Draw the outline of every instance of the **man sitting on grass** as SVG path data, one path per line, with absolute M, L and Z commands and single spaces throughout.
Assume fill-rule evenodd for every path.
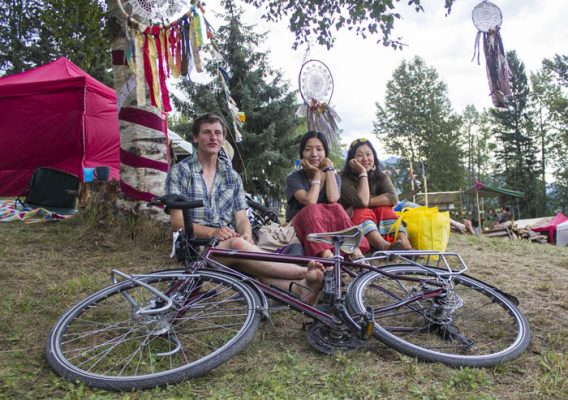
M 220 117 L 211 113 L 206 113 L 195 119 L 192 128 L 192 139 L 197 151 L 171 168 L 166 180 L 166 193 L 182 195 L 189 200 L 203 200 L 204 207 L 191 210 L 193 221 L 193 230 L 196 237 L 203 238 L 216 238 L 220 240 L 218 248 L 257 252 L 264 252 L 253 244 L 251 226 L 246 214 L 247 204 L 241 178 L 231 165 L 229 160 L 219 155 L 226 138 L 226 125 Z M 323 283 L 323 264 L 311 261 L 307 268 L 291 264 L 239 259 L 222 258 L 217 261 L 237 267 L 239 270 L 258 277 L 262 282 L 287 290 L 291 290 L 309 304 L 315 302 Z M 184 227 L 182 210 L 171 210 L 170 215 L 171 229 L 175 232 Z

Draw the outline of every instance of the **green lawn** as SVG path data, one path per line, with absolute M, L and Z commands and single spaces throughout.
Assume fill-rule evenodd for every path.
M 0 224 L 0 398 L 13 399 L 63 398 L 68 399 L 165 399 L 188 398 L 237 399 L 243 398 L 278 399 L 540 399 L 567 399 L 568 393 L 568 249 L 519 241 L 510 241 L 453 235 L 448 249 L 460 252 L 470 267 L 470 273 L 518 296 L 533 329 L 533 339 L 527 352 L 517 360 L 491 369 L 454 369 L 438 364 L 426 364 L 398 354 L 377 342 L 356 353 L 325 356 L 311 349 L 302 330 L 303 317 L 289 312 L 273 313 L 273 324 L 264 323 L 252 343 L 240 354 L 205 376 L 173 386 L 140 392 L 116 393 L 90 389 L 78 383 L 66 381 L 55 374 L 45 361 L 43 347 L 51 325 L 66 308 L 109 282 L 109 269 L 117 267 L 130 272 L 144 272 L 177 265 L 168 258 L 170 244 L 166 226 L 130 218 L 102 217 L 86 214 L 64 222 L 28 225 L 18 222 Z

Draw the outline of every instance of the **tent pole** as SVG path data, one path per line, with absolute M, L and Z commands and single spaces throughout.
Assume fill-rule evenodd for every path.
M 427 207 L 429 206 L 428 201 L 428 196 L 427 179 L 426 175 L 424 162 L 421 160 L 420 160 L 422 176 L 423 178 L 424 188 L 425 206 Z
M 428 194 L 427 183 L 427 179 L 425 175 L 423 179 L 424 181 L 424 188 L 425 202 L 425 206 L 427 207 L 429 206 L 428 201 Z
M 409 173 L 411 181 L 412 200 L 414 204 L 415 202 L 416 204 L 415 187 L 415 183 L 414 181 L 415 177 L 413 169 L 413 163 L 412 159 L 410 160 L 409 161 Z
M 480 191 L 476 190 L 476 196 L 477 208 L 478 220 L 478 224 L 481 234 L 482 229 L 481 228 L 481 216 L 480 207 L 479 192 Z
M 484 199 L 482 196 L 480 201 L 481 207 L 481 215 L 483 215 L 485 220 L 485 216 L 486 214 L 485 215 L 484 203 Z M 482 224 L 483 226 L 481 219 L 480 221 L 480 228 L 482 228 Z

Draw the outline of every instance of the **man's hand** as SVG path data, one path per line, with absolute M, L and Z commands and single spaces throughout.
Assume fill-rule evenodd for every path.
M 221 241 L 227 240 L 234 237 L 238 237 L 240 235 L 239 234 L 230 228 L 225 226 L 224 227 L 218 228 L 214 234 L 213 237 L 215 237 Z

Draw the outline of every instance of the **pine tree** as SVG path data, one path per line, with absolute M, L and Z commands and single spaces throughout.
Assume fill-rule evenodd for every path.
M 3 28 L 3 32 L 0 36 L 0 72 L 3 74 L 8 74 L 19 73 L 38 64 L 34 61 L 34 55 L 37 54 L 40 38 L 41 25 L 40 16 L 43 4 L 42 0 L 4 0 L 0 9 L 0 24 Z
M 549 122 L 552 127 L 550 157 L 551 155 L 551 163 L 554 168 L 553 173 L 554 181 L 550 198 L 550 204 L 553 211 L 560 210 L 568 214 L 568 161 L 566 157 L 568 151 L 568 56 L 556 54 L 553 59 L 547 59 L 543 60 L 543 69 L 542 73 L 547 77 L 547 89 L 544 95 L 544 100 L 548 114 L 550 118 Z
M 491 113 L 495 122 L 495 134 L 498 144 L 496 152 L 496 157 L 500 162 L 501 167 L 498 172 L 502 175 L 507 186 L 512 189 L 525 192 L 527 201 L 521 203 L 520 207 L 521 215 L 526 217 L 542 215 L 544 207 L 544 200 L 542 193 L 540 164 L 536 156 L 537 152 L 533 136 L 534 132 L 534 119 L 528 104 L 530 91 L 524 65 L 518 58 L 515 51 L 509 51 L 506 55 L 511 72 L 511 87 L 512 95 L 509 99 L 508 108 L 504 110 L 492 109 Z
M 229 140 L 236 150 L 233 160 L 233 167 L 242 174 L 245 190 L 251 193 L 265 196 L 265 198 L 282 198 L 286 175 L 290 172 L 298 155 L 298 137 L 302 132 L 300 122 L 294 115 L 298 106 L 294 92 L 290 92 L 288 84 L 283 81 L 281 73 L 271 68 L 268 63 L 268 53 L 260 51 L 258 47 L 266 36 L 253 32 L 252 27 L 244 25 L 241 18 L 243 11 L 235 6 L 232 1 L 225 1 L 224 6 L 227 13 L 225 25 L 219 28 L 216 36 L 220 51 L 223 56 L 222 66 L 229 75 L 228 86 L 232 97 L 246 117 L 246 121 L 241 130 L 243 138 L 242 143 L 235 143 L 236 133 L 233 128 L 224 93 L 216 81 L 206 86 L 198 85 L 185 81 L 180 86 L 187 97 L 188 101 L 178 98 L 174 99 L 175 107 L 190 118 L 200 113 L 208 111 L 224 115 L 230 130 Z M 209 67 L 211 74 L 217 74 L 215 63 L 210 63 Z
M 462 161 L 461 139 L 459 131 L 460 119 L 452 110 L 447 94 L 446 84 L 441 81 L 435 69 L 427 66 L 422 58 L 415 57 L 411 62 L 403 61 L 393 74 L 393 78 L 388 82 L 384 106 L 378 103 L 374 131 L 382 141 L 389 152 L 410 160 L 416 168 L 420 160 L 425 161 L 430 191 L 443 190 L 456 190 L 464 185 L 464 171 Z M 406 185 L 402 190 L 409 190 Z

